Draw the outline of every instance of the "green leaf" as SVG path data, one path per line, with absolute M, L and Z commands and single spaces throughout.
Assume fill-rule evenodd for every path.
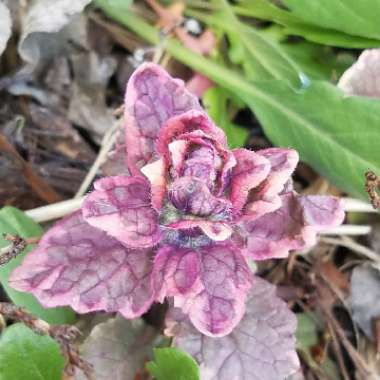
M 341 378 L 336 364 L 327 356 L 322 363 L 317 363 L 314 359 L 312 353 L 312 348 L 320 344 L 320 341 L 318 336 L 319 332 L 318 325 L 324 325 L 316 313 L 296 313 L 298 323 L 296 332 L 297 344 L 297 349 L 304 362 L 305 362 L 312 368 L 319 372 L 321 372 L 328 378 L 332 380 L 340 380 Z
M 309 1 L 301 0 L 283 0 L 284 4 L 291 10 L 292 15 L 296 16 L 300 21 L 323 28 L 337 30 L 348 34 L 353 35 L 376 39 L 380 39 L 379 19 L 380 15 L 380 2 L 376 0 L 327 0 Z
M 102 1 L 107 2 L 110 7 L 118 8 L 120 10 L 128 10 L 132 4 L 133 2 L 133 0 L 104 0 Z M 95 0 L 94 2 L 96 5 L 97 1 L 97 0 Z
M 249 80 L 280 79 L 288 82 L 298 88 L 301 84 L 302 75 L 300 67 L 296 63 L 273 39 L 268 37 L 265 33 L 261 33 L 257 28 L 251 27 L 239 21 L 234 14 L 230 5 L 224 0 L 219 0 L 215 2 L 224 8 L 220 11 L 208 16 L 200 12 L 191 12 L 191 15 L 208 24 L 219 28 L 225 32 L 229 39 L 231 47 L 230 52 L 230 58 L 236 64 L 242 65 Z
M 297 341 L 297 345 L 299 349 L 308 349 L 312 346 L 316 345 L 319 341 L 318 334 L 318 328 L 315 320 L 316 318 L 314 314 L 310 313 L 297 313 L 297 322 L 298 320 L 296 335 Z
M 305 83 L 300 83 L 300 79 L 305 82 L 306 76 L 315 79 L 337 80 L 340 75 L 354 62 L 354 57 L 347 54 L 337 54 L 329 47 L 305 41 L 286 42 L 287 36 L 284 29 L 278 25 L 260 29 L 247 26 L 231 16 L 231 22 L 225 22 L 228 17 L 228 12 L 219 12 L 209 16 L 199 12 L 190 11 L 189 14 L 195 17 L 227 34 L 230 43 L 228 53 L 232 62 L 243 66 L 247 79 L 251 80 L 280 79 L 288 82 L 293 85 L 298 86 Z
M 312 82 L 309 87 L 297 92 L 282 83 L 272 81 L 263 83 L 255 83 L 254 89 L 248 89 L 243 96 L 261 122 L 266 134 L 273 143 L 279 146 L 288 146 L 294 148 L 300 153 L 302 160 L 308 163 L 337 186 L 356 196 L 365 197 L 363 186 L 364 173 L 369 169 L 373 169 L 376 173 L 380 171 L 380 154 L 377 146 L 380 138 L 380 104 L 379 100 L 357 97 L 346 97 L 337 87 L 325 82 Z
M 354 62 L 354 57 L 348 53 L 336 53 L 329 47 L 312 43 L 307 41 L 300 41 L 293 43 L 279 43 L 284 50 L 299 66 L 306 75 L 312 79 L 324 80 L 337 82 L 340 77 Z
M 339 2 L 343 3 L 347 0 L 322 0 L 325 4 L 329 3 L 329 7 L 322 8 L 321 1 L 290 0 L 298 3 L 297 6 L 304 7 L 310 9 L 310 14 L 306 15 L 307 11 L 301 10 L 290 12 L 275 5 L 268 0 L 241 0 L 238 6 L 233 7 L 236 14 L 272 21 L 278 23 L 284 26 L 287 34 L 292 35 L 298 35 L 316 43 L 349 48 L 358 48 L 379 47 L 379 39 L 373 38 L 364 33 L 359 32 L 350 33 L 358 27 L 355 20 L 351 18 L 352 26 L 349 27 L 350 32 L 347 33 L 342 29 L 337 30 L 335 23 L 332 27 L 326 27 L 327 23 L 321 24 L 317 24 L 318 15 L 326 9 L 331 7 L 331 3 L 334 8 Z M 337 19 L 336 15 L 339 14 L 340 19 L 340 12 L 330 12 L 331 18 Z M 317 7 L 319 10 L 318 14 L 312 13 L 312 7 Z M 355 2 L 359 8 L 361 2 L 354 0 L 348 0 L 350 3 Z M 312 18 L 316 22 L 310 23 L 308 18 Z M 365 0 L 373 3 L 377 0 Z M 373 8 L 366 8 L 368 10 Z
M 230 108 L 230 103 L 232 102 L 231 97 L 226 90 L 220 87 L 212 87 L 206 91 L 202 98 L 205 109 L 214 122 L 225 131 L 228 141 L 229 146 L 231 149 L 244 146 L 248 136 L 249 131 L 231 122 L 228 116 L 228 112 Z
M 0 338 L 0 380 L 61 380 L 64 364 L 64 359 L 61 355 L 59 346 L 52 338 L 35 334 L 32 330 L 21 324 L 15 324 L 6 329 Z
M 70 308 L 59 308 L 47 309 L 43 308 L 31 294 L 17 291 L 12 288 L 8 285 L 8 279 L 13 270 L 19 265 L 25 256 L 33 247 L 33 245 L 29 245 L 22 254 L 12 260 L 4 266 L 0 267 L 0 281 L 8 296 L 16 305 L 21 306 L 33 314 L 51 324 L 70 324 L 75 322 L 75 314 Z M 43 230 L 40 226 L 18 209 L 11 207 L 5 207 L 0 210 L 0 248 L 8 246 L 10 243 L 3 239 L 2 234 L 4 233 L 17 234 L 24 238 L 38 237 L 42 235 Z
M 159 348 L 154 350 L 155 360 L 147 363 L 147 367 L 151 375 L 155 377 L 158 380 L 199 380 L 199 369 L 196 363 L 192 357 L 180 350 L 175 348 Z
M 353 64 L 355 60 L 354 56 L 348 53 L 336 52 L 330 47 L 306 41 L 289 41 L 288 37 L 281 26 L 277 25 L 273 25 L 264 29 L 260 29 L 260 33 L 264 34 L 268 38 L 272 39 L 274 43 L 288 55 L 309 78 L 314 79 L 332 81 L 336 82 L 341 75 Z
M 299 151 L 302 159 L 341 188 L 352 194 L 366 199 L 367 196 L 363 188 L 363 174 L 369 168 L 380 173 L 380 155 L 378 145 L 380 138 L 380 104 L 378 100 L 359 97 L 345 97 L 341 91 L 331 84 L 320 82 L 313 82 L 306 88 L 296 91 L 280 81 L 250 82 L 244 77 L 223 66 L 190 51 L 173 39 L 169 39 L 166 45 L 167 51 L 175 58 L 208 77 L 217 84 L 234 93 L 250 106 L 258 117 L 267 135 L 276 145 L 293 147 Z M 109 15 L 123 23 L 142 37 L 154 44 L 159 43 L 159 36 L 156 30 L 133 13 L 121 15 L 114 9 L 104 8 Z

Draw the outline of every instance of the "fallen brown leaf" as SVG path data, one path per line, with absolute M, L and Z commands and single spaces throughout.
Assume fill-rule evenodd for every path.
M 39 197 L 48 203 L 54 203 L 62 200 L 61 196 L 48 184 L 40 177 L 34 172 L 30 164 L 24 160 L 14 147 L 10 144 L 4 135 L 0 134 L 0 150 L 9 155 L 12 156 L 19 166 L 23 173 L 28 184 Z

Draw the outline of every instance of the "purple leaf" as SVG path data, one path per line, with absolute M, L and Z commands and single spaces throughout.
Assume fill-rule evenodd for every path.
M 184 176 L 194 177 L 203 181 L 211 191 L 214 187 L 214 183 L 217 177 L 218 172 L 217 168 L 220 163 L 220 158 L 216 150 L 211 143 L 211 140 L 208 145 L 205 141 L 200 140 L 199 146 L 191 144 L 192 140 L 187 140 L 188 146 L 188 150 L 184 153 L 187 154 L 183 162 L 183 166 L 181 171 L 178 170 L 175 172 L 180 173 Z
M 154 286 L 157 290 L 157 299 L 161 302 L 163 302 L 166 296 L 186 295 L 190 295 L 194 296 L 201 292 L 203 287 L 200 278 L 201 265 L 198 252 L 191 249 L 180 249 L 170 246 L 164 246 L 159 251 L 155 258 L 154 263 L 153 280 Z
M 160 211 L 162 207 L 166 193 L 166 188 L 167 184 L 166 179 L 166 174 L 167 168 L 163 159 L 162 158 L 148 164 L 141 168 L 141 171 L 149 181 L 151 185 L 152 205 L 156 211 Z
M 245 149 L 237 149 L 233 151 L 237 163 L 232 171 L 231 190 L 230 199 L 233 204 L 235 212 L 239 212 L 246 202 L 248 198 L 250 190 L 258 186 L 269 174 L 271 167 L 270 162 L 264 156 Z
M 133 175 L 139 174 L 139 169 L 157 157 L 155 145 L 160 130 L 165 122 L 170 118 L 190 110 L 201 110 L 198 99 L 187 90 L 181 80 L 174 79 L 164 70 L 158 66 L 153 64 L 145 64 L 138 68 L 134 73 L 129 80 L 126 93 L 125 100 L 126 135 L 127 153 L 127 161 L 129 169 Z
M 108 177 L 98 180 L 94 185 L 95 190 L 86 197 L 82 205 L 83 216 L 87 222 L 93 226 L 105 231 L 110 235 L 116 238 L 121 242 L 132 248 L 144 248 L 154 246 L 158 241 L 160 237 L 158 222 L 158 215 L 151 205 L 151 196 L 149 183 L 144 179 L 140 177 L 134 177 L 116 176 L 114 177 Z
M 251 221 L 246 221 L 241 223 L 243 230 L 242 234 L 246 240 L 245 243 L 245 252 L 249 254 L 254 260 L 263 260 L 271 258 L 279 258 L 286 257 L 290 250 L 303 249 L 311 246 L 315 244 L 317 231 L 341 224 L 344 217 L 344 213 L 342 204 L 340 200 L 336 198 L 327 196 L 301 196 L 291 192 L 280 196 L 281 207 L 274 211 Z
M 220 151 L 227 149 L 227 141 L 224 133 L 220 128 L 216 127 L 204 111 L 192 110 L 170 119 L 166 123 L 159 133 L 157 145 L 157 151 L 168 160 L 169 158 L 169 154 L 168 147 L 171 142 L 177 140 L 184 140 L 186 141 L 192 138 L 205 138 L 215 142 L 214 143 Z
M 172 309 L 167 319 L 167 335 L 174 336 L 174 345 L 192 355 L 200 363 L 200 380 L 283 380 L 298 370 L 299 366 L 299 361 L 295 348 L 295 342 L 296 318 L 283 301 L 276 296 L 275 287 L 260 278 L 255 277 L 252 288 L 247 301 L 246 312 L 240 323 L 229 335 L 219 338 L 212 338 L 203 336 L 188 323 L 188 318 L 177 309 Z
M 198 216 L 211 216 L 209 215 L 217 216 L 220 214 L 226 214 L 232 206 L 230 202 L 224 199 L 215 197 L 210 191 L 205 183 L 196 177 L 184 176 L 173 182 L 168 190 L 168 197 L 172 204 L 179 210 L 187 214 L 190 214 Z
M 297 165 L 299 157 L 297 152 L 291 149 L 277 148 L 269 148 L 264 150 L 260 150 L 256 152 L 258 154 L 269 160 L 271 167 L 268 176 L 258 188 L 253 190 L 250 194 L 250 204 L 246 205 L 245 212 L 249 219 L 256 218 L 269 212 L 274 211 L 281 206 L 281 201 L 279 195 L 284 189 Z
M 119 175 L 102 179 L 94 183 L 94 190 L 84 199 L 81 212 L 63 220 L 52 228 L 13 276 L 13 287 L 31 292 L 46 306 L 70 305 L 79 312 L 95 310 L 119 311 L 128 318 L 139 315 L 148 309 L 153 299 L 161 301 L 166 297 L 173 297 L 175 305 L 188 315 L 192 323 L 200 332 L 213 337 L 225 336 L 235 328 L 244 315 L 246 295 L 251 286 L 251 273 L 246 261 L 248 256 L 258 260 L 287 256 L 290 250 L 308 247 L 315 242 L 316 233 L 320 230 L 340 223 L 343 219 L 342 207 L 338 199 L 327 197 L 302 197 L 293 192 L 291 176 L 298 161 L 298 153 L 291 149 L 272 148 L 255 152 L 242 149 L 229 151 L 224 131 L 217 127 L 201 108 L 197 99 L 185 89 L 182 82 L 173 78 L 161 68 L 153 64 L 144 64 L 129 79 L 125 101 L 126 133 L 127 162 L 132 176 Z
M 171 223 L 165 226 L 171 230 L 181 230 L 190 235 L 191 231 L 198 228 L 209 238 L 214 241 L 223 241 L 229 238 L 233 231 L 232 227 L 228 223 L 220 221 L 213 221 L 198 219 L 184 219 Z
M 143 320 L 139 319 L 132 321 L 128 321 L 118 315 L 116 317 L 108 320 L 95 326 L 80 348 L 82 358 L 88 361 L 93 367 L 94 372 L 93 377 L 94 380 L 136 380 L 143 371 L 147 360 L 153 356 L 153 348 L 157 341 L 157 331 L 153 327 L 144 324 Z M 75 380 L 88 380 L 88 378 L 79 372 L 75 377 Z
M 104 310 L 110 312 L 119 311 L 125 318 L 134 318 L 145 312 L 151 304 L 154 296 L 151 286 L 150 277 L 152 266 L 152 251 L 147 249 L 132 250 L 127 248 L 104 232 L 91 226 L 84 221 L 80 212 L 76 212 L 56 224 L 45 234 L 36 248 L 28 254 L 22 264 L 13 273 L 10 280 L 11 286 L 18 290 L 30 292 L 34 294 L 44 307 L 52 307 L 69 305 L 79 313 L 84 313 L 97 310 Z
M 223 336 L 231 332 L 234 327 L 238 324 L 244 314 L 246 294 L 251 285 L 251 274 L 245 259 L 236 247 L 229 243 L 220 243 L 196 248 L 182 248 L 174 246 L 168 246 L 161 248 L 155 258 L 153 276 L 154 287 L 158 290 L 158 299 L 162 300 L 165 296 L 173 296 L 175 305 L 182 308 L 196 328 L 204 334 L 210 336 Z

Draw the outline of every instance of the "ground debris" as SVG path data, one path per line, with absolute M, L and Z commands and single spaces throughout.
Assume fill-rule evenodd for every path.
M 88 380 L 95 380 L 92 376 L 92 366 L 84 360 L 82 359 L 74 342 L 81 334 L 77 328 L 73 326 L 65 325 L 51 326 L 46 322 L 36 317 L 22 308 L 12 304 L 4 302 L 0 302 L 0 314 L 4 319 L 8 319 L 22 323 L 38 334 L 43 335 L 47 335 L 56 340 L 60 346 L 62 354 L 66 360 L 65 367 L 65 375 L 68 377 L 72 377 L 75 373 L 76 368 L 80 369 L 84 374 Z
M 372 205 L 375 209 L 380 208 L 380 194 L 379 196 L 378 192 L 380 189 L 380 180 L 376 174 L 372 171 L 369 171 L 365 173 L 365 175 L 366 180 L 365 185 L 366 192 L 367 192 Z

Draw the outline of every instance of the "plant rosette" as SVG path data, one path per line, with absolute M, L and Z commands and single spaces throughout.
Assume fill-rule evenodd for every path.
M 243 379 L 254 371 L 262 380 L 284 378 L 298 368 L 294 342 L 295 318 L 282 301 L 278 299 L 271 285 L 251 273 L 247 259 L 262 260 L 287 257 L 290 250 L 304 249 L 315 244 L 317 232 L 342 223 L 344 214 L 341 201 L 335 197 L 300 195 L 293 190 L 291 176 L 298 162 L 298 153 L 293 149 L 273 148 L 253 152 L 245 149 L 229 150 L 224 132 L 214 124 L 201 107 L 196 97 L 186 90 L 182 81 L 173 78 L 156 64 L 144 64 L 134 72 L 128 83 L 125 100 L 125 120 L 126 162 L 130 174 L 103 178 L 95 182 L 93 191 L 86 196 L 81 209 L 55 224 L 43 237 L 38 245 L 12 274 L 10 282 L 15 289 L 33 293 L 44 307 L 70 306 L 79 313 L 101 310 L 120 313 L 126 318 L 138 318 L 155 302 L 170 298 L 175 308 L 186 317 L 188 328 L 181 328 L 177 339 L 201 364 L 201 379 Z M 223 353 L 218 360 L 200 356 L 183 341 L 206 344 L 205 353 L 216 349 Z M 256 360 L 229 360 L 228 352 L 236 352 L 248 343 L 241 355 L 256 355 Z M 262 342 L 260 353 L 254 342 Z M 204 338 L 196 342 L 194 333 Z M 174 334 L 176 328 L 170 328 L 170 335 Z

